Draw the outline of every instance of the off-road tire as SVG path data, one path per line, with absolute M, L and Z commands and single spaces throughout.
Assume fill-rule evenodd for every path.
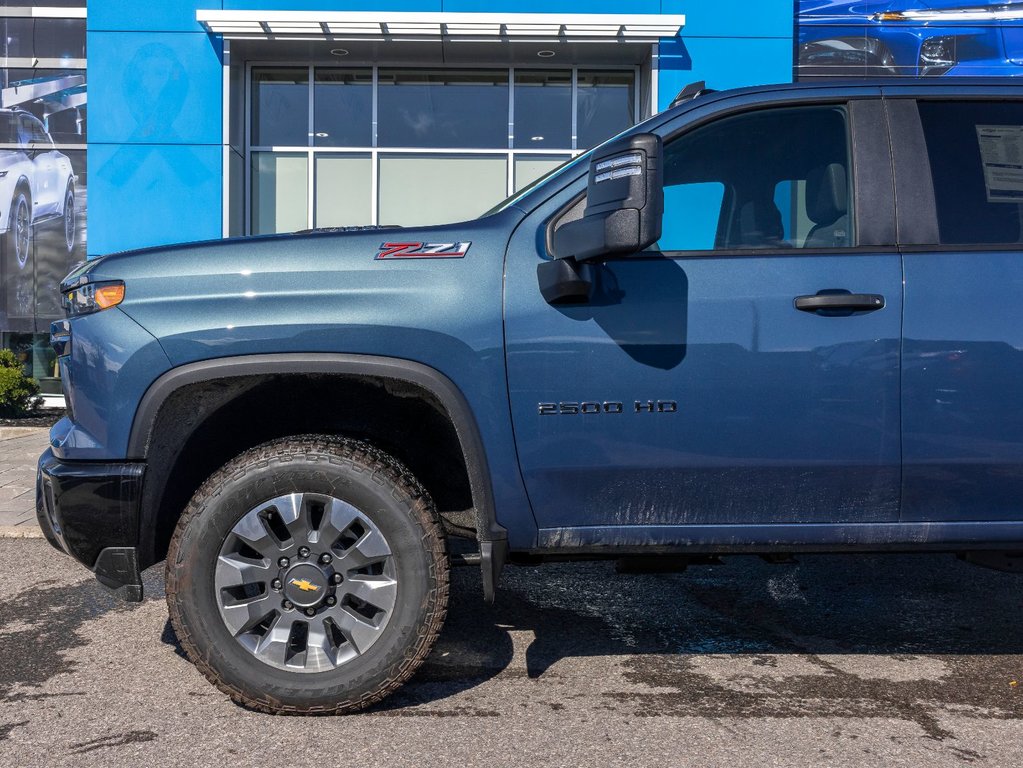
M 211 476 L 189 501 L 172 536 L 166 566 L 166 594 L 172 626 L 189 659 L 214 685 L 244 707 L 272 714 L 336 714 L 358 711 L 381 700 L 405 683 L 427 657 L 440 631 L 446 614 L 449 587 L 448 562 L 441 524 L 432 500 L 412 474 L 394 458 L 364 443 L 330 436 L 304 435 L 272 441 L 242 453 Z M 328 493 L 357 507 L 388 537 L 399 576 L 396 603 L 381 637 L 361 655 L 331 670 L 312 673 L 285 671 L 261 662 L 233 638 L 218 612 L 212 570 L 228 531 L 255 504 L 284 493 Z

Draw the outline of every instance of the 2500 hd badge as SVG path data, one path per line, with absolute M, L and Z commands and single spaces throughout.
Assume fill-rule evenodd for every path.
M 538 411 L 541 416 L 552 415 L 572 415 L 621 414 L 625 413 L 625 403 L 617 401 L 605 402 L 578 402 L 538 403 Z M 678 409 L 677 401 L 669 400 L 635 400 L 634 405 L 634 413 L 676 413 Z

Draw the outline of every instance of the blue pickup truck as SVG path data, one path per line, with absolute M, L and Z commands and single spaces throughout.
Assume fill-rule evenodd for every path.
M 1010 77 L 1023 76 L 1023 0 L 974 1 L 966 0 L 800 0 L 798 70 L 800 79 L 813 77 L 952 76 Z
M 51 329 L 69 405 L 38 465 L 38 518 L 50 542 L 91 568 L 100 582 L 132 601 L 142 599 L 141 570 L 165 559 L 170 620 L 187 654 L 211 681 L 240 703 L 269 712 L 344 712 L 378 701 L 409 678 L 431 649 L 445 616 L 450 565 L 479 565 L 485 598 L 492 600 L 504 564 L 611 557 L 637 568 L 732 552 L 783 558 L 795 552 L 947 552 L 989 566 L 1013 569 L 1023 533 L 1023 93 L 1004 81 L 779 85 L 724 92 L 688 88 L 670 109 L 580 156 L 474 221 L 415 229 L 324 230 L 157 248 L 96 258 L 70 274 L 61 286 L 68 317 Z

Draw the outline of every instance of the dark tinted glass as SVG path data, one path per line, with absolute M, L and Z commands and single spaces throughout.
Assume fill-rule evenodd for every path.
M 21 119 L 23 123 L 23 130 L 28 139 L 29 143 L 33 143 L 37 144 L 44 143 L 49 143 L 49 138 L 41 121 L 29 115 L 22 115 Z
M 665 213 L 660 249 L 667 250 L 821 249 L 854 246 L 851 182 L 845 110 L 831 107 L 774 109 L 723 119 L 688 132 L 665 146 Z
M 379 75 L 377 143 L 383 147 L 478 148 L 505 148 L 508 144 L 508 71 L 396 70 L 381 69 Z
M 634 72 L 580 71 L 578 75 L 578 95 L 577 148 L 589 149 L 635 124 L 635 76 Z
M 0 113 L 0 143 L 5 145 L 18 144 L 19 140 L 17 128 L 17 122 L 15 114 L 3 109 Z
M 1023 216 L 1023 102 L 921 102 L 919 107 L 932 170 L 941 244 L 1017 244 L 1021 242 L 1021 220 Z
M 86 55 L 86 19 L 58 19 L 19 17 L 10 17 L 0 20 L 0 28 L 5 28 L 6 34 L 4 40 L 5 56 L 13 58 L 29 58 L 84 59 Z
M 315 73 L 314 100 L 314 146 L 367 147 L 372 145 L 372 71 L 368 69 L 318 69 Z
M 252 144 L 258 146 L 309 146 L 308 108 L 308 70 L 304 68 L 259 68 L 252 71 Z
M 572 149 L 572 138 L 571 71 L 547 71 L 517 70 L 515 74 L 514 99 L 514 148 L 543 148 Z

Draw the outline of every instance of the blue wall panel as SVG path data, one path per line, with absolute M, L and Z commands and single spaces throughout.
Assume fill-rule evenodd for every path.
M 206 34 L 194 19 L 197 8 L 221 8 L 220 0 L 167 0 L 125 3 L 121 0 L 90 0 L 88 26 L 90 123 L 88 152 L 90 192 L 88 254 L 99 255 L 110 251 L 220 236 L 223 181 L 222 156 L 222 41 Z
M 704 79 L 708 86 L 718 90 L 753 85 L 792 82 L 792 39 L 755 38 L 727 41 L 716 38 L 687 38 L 661 42 L 659 49 L 658 111 L 666 109 L 676 94 L 687 84 Z
M 219 146 L 197 145 L 166 145 L 98 144 L 89 147 L 89 244 L 91 254 L 98 255 L 109 251 L 221 237 L 222 151 Z
M 785 37 L 791 42 L 796 24 L 793 0 L 748 0 L 728 6 L 718 0 L 690 0 L 682 2 L 662 2 L 663 13 L 685 13 L 686 24 L 682 36 L 708 36 L 733 39 L 744 37 Z M 746 66 L 755 71 L 759 63 L 752 59 L 745 59 Z M 733 49 L 736 56 L 741 58 L 741 43 Z M 723 44 L 730 45 L 726 40 Z
M 132 0 L 128 3 L 123 0 L 89 0 L 87 25 L 89 30 L 100 31 L 136 31 L 140 30 L 197 32 L 202 30 L 202 26 L 196 21 L 196 9 L 220 9 L 224 4 L 219 0 Z
M 222 83 L 221 42 L 203 33 L 188 34 L 148 32 L 89 32 L 88 37 L 89 58 L 90 142 L 172 143 L 222 143 Z

